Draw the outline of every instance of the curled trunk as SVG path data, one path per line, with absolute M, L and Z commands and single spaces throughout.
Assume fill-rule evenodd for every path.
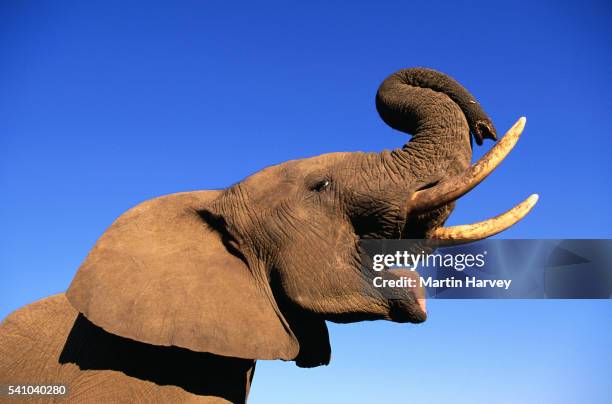
M 411 141 L 403 145 L 403 157 L 407 162 L 407 166 L 413 170 L 426 171 L 430 174 L 461 171 L 469 166 L 471 158 L 470 131 L 479 145 L 484 138 L 496 139 L 495 127 L 487 115 L 469 92 L 455 80 L 444 74 L 431 69 L 421 68 L 409 68 L 400 70 L 387 78 L 380 86 L 376 96 L 376 107 L 382 119 L 394 129 L 413 135 Z
M 411 68 L 401 70 L 391 75 L 381 84 L 376 97 L 376 105 L 382 119 L 393 128 L 413 135 L 412 139 L 395 155 L 413 180 L 418 180 L 416 190 L 407 203 L 408 212 L 412 213 L 416 220 L 418 231 L 410 236 L 424 234 L 433 239 L 456 242 L 467 242 L 488 237 L 508 228 L 526 216 L 539 199 L 535 193 L 512 209 L 494 218 L 473 224 L 447 228 L 441 227 L 453 206 L 455 200 L 471 190 L 494 170 L 515 146 L 525 126 L 525 118 L 519 119 L 502 140 L 474 165 L 470 167 L 471 155 L 470 131 L 479 145 L 486 138 L 496 140 L 496 131 L 490 119 L 471 94 L 455 80 L 437 71 L 423 68 Z M 421 229 L 419 222 L 424 223 Z

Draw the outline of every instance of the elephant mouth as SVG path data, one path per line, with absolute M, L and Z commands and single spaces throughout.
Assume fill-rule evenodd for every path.
M 401 323 L 420 323 L 426 321 L 427 317 L 426 300 L 425 288 L 420 285 L 420 276 L 417 271 L 403 270 L 393 270 L 394 274 L 400 279 L 402 278 L 415 280 L 414 286 L 407 287 L 403 290 L 405 297 L 389 300 L 389 319 L 394 322 Z
M 515 146 L 518 141 L 526 123 L 526 118 L 522 117 L 514 124 L 497 144 L 476 163 L 462 173 L 447 178 L 430 186 L 422 188 L 413 194 L 408 203 L 409 214 L 420 214 L 433 211 L 453 202 L 473 189 L 497 168 Z M 509 228 L 524 218 L 536 204 L 539 198 L 538 194 L 533 194 L 511 209 L 495 217 L 483 221 L 470 224 L 448 227 L 439 226 L 427 232 L 426 238 L 454 244 L 461 244 L 486 238 L 499 233 Z
M 389 314 L 390 320 L 397 323 L 412 323 L 416 324 L 424 322 L 427 318 L 426 303 L 426 298 L 417 298 L 417 304 L 416 302 L 403 299 L 391 300 Z

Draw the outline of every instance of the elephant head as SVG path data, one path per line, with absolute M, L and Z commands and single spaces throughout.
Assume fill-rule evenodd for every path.
M 496 139 L 496 132 L 490 119 L 468 91 L 450 77 L 430 69 L 415 68 L 398 71 L 383 82 L 376 95 L 376 106 L 383 120 L 392 127 L 413 136 L 402 148 L 378 153 L 351 152 L 333 153 L 284 163 L 266 168 L 224 190 L 181 193 L 150 200 L 126 212 L 101 237 L 79 270 L 66 295 L 74 307 L 94 323 L 112 333 L 154 345 L 171 345 L 229 357 L 295 360 L 299 366 L 315 366 L 329 363 L 330 349 L 325 320 L 344 322 L 383 319 L 399 322 L 423 322 L 426 317 L 424 302 L 418 291 L 407 289 L 401 299 L 388 299 L 375 290 L 362 271 L 359 244 L 362 239 L 406 238 L 451 240 L 461 242 L 488 237 L 511 226 L 527 214 L 538 198 L 534 196 L 502 215 L 478 224 L 446 228 L 442 226 L 454 208 L 454 201 L 482 181 L 512 149 L 525 124 L 522 118 L 478 163 L 471 165 L 471 135 L 479 145 L 485 138 Z

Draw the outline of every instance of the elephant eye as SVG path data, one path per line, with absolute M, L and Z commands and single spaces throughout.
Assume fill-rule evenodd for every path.
M 322 180 L 314 184 L 311 188 L 312 191 L 317 192 L 321 192 L 327 188 L 328 188 L 331 183 L 330 180 L 326 179 L 324 180 Z

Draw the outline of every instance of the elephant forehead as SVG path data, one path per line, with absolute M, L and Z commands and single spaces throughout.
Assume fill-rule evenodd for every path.
M 269 200 L 275 194 L 281 195 L 286 192 L 288 192 L 297 185 L 301 185 L 304 179 L 308 174 L 320 171 L 323 174 L 330 170 L 334 170 L 334 166 L 347 158 L 347 157 L 353 153 L 345 152 L 325 154 L 313 157 L 296 160 L 291 160 L 284 163 L 268 167 L 246 178 L 240 184 L 246 191 L 251 198 L 260 196 L 257 194 L 266 194 Z
M 350 156 L 357 153 L 345 152 L 335 152 L 302 159 L 289 161 L 282 165 L 287 165 L 286 169 L 294 169 L 299 171 L 308 172 L 314 170 L 325 168 L 329 168 L 334 165 L 343 161 Z
M 261 200 L 270 203 L 291 191 L 295 186 L 295 177 L 285 169 L 284 164 L 269 167 L 250 176 L 238 184 L 242 195 L 251 203 Z

